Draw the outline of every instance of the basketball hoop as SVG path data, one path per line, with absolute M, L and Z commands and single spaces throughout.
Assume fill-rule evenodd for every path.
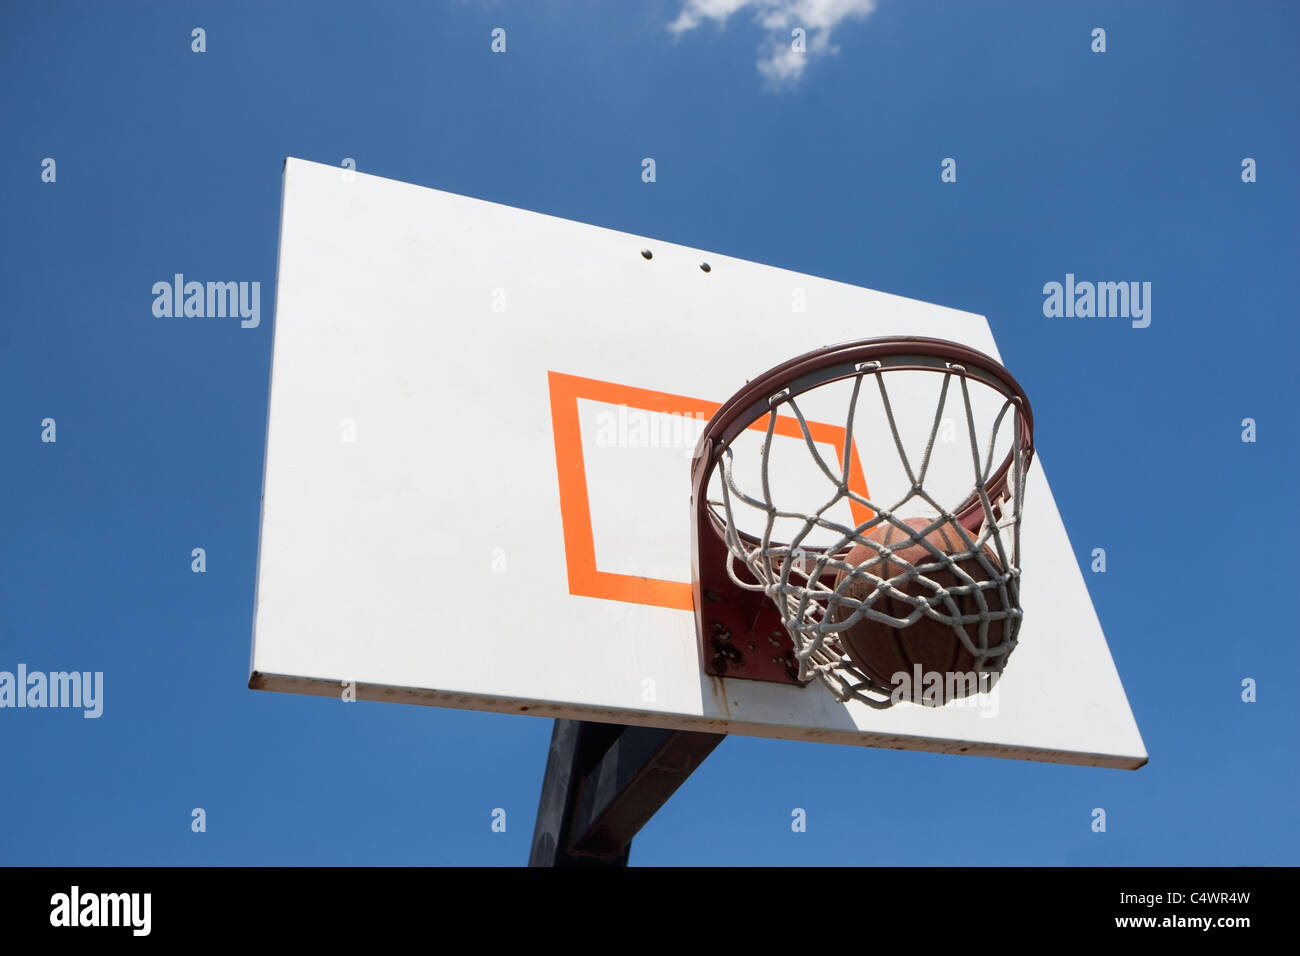
M 976 674 L 986 691 L 1003 671 L 1020 632 L 1020 521 L 1025 477 L 1033 454 L 1032 413 L 1024 390 L 998 362 L 972 348 L 933 338 L 884 338 L 828 347 L 797 357 L 755 378 L 720 408 L 703 432 L 693 462 L 694 595 L 702 668 L 711 675 L 803 684 L 817 677 L 842 701 L 857 700 L 877 709 L 899 701 L 897 671 L 903 668 Z M 912 380 L 921 375 L 936 395 L 933 409 L 919 407 L 914 386 L 906 408 L 890 403 L 890 383 L 904 372 Z M 844 426 L 815 423 L 802 407 L 830 386 Z M 795 471 L 809 477 L 785 484 L 805 500 L 776 501 L 779 481 Z M 803 461 L 773 468 L 777 442 Z M 941 704 L 970 692 L 948 690 L 919 702 Z M 865 430 L 870 456 L 862 468 L 856 440 Z M 895 475 L 895 489 L 877 487 L 881 474 Z M 825 456 L 833 436 L 837 462 Z

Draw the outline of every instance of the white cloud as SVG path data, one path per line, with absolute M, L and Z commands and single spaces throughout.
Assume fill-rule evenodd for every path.
M 794 85 L 800 79 L 810 58 L 837 53 L 839 48 L 831 44 L 832 31 L 847 18 L 864 19 L 876 10 L 876 0 L 684 0 L 681 12 L 667 29 L 678 37 L 709 19 L 722 28 L 733 14 L 746 10 L 767 35 L 759 48 L 758 71 L 774 86 Z M 795 52 L 791 31 L 798 27 L 806 32 L 806 52 Z

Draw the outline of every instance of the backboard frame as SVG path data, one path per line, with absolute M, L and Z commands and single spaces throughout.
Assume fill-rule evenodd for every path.
M 596 597 L 574 589 L 566 531 L 576 520 L 563 501 L 564 460 L 558 458 L 553 374 L 717 405 L 758 371 L 836 339 L 922 333 L 959 342 L 999 358 L 984 318 L 720 255 L 291 158 L 286 162 L 249 687 L 339 699 L 348 683 L 356 698 L 697 731 L 1117 767 L 1140 767 L 1147 756 L 1041 468 L 1027 491 L 1046 530 L 1032 545 L 1052 558 L 1053 574 L 1039 586 L 1068 591 L 1075 618 L 1036 665 L 1041 680 L 1072 680 L 1081 666 L 1096 684 L 1086 696 L 1025 687 L 1004 700 L 1001 718 L 904 716 L 881 721 L 817 696 L 819 689 L 731 681 L 700 674 L 693 610 L 680 607 L 690 584 L 689 449 L 676 451 L 681 483 L 665 492 L 669 527 L 655 548 L 681 547 L 676 606 Z M 513 596 L 552 622 L 529 644 L 488 615 L 463 633 L 437 628 L 441 607 L 431 581 L 453 594 Z M 611 541 L 634 560 L 637 546 L 602 509 L 618 491 L 591 487 L 590 518 L 596 570 L 611 568 Z M 627 449 L 594 447 L 588 434 L 593 409 L 614 407 L 581 400 L 583 468 L 634 460 Z M 476 348 L 496 351 L 498 376 L 451 357 Z M 731 358 L 717 361 L 731 322 L 743 316 L 746 334 Z M 441 467 L 445 449 L 490 467 L 468 474 Z M 486 554 L 497 540 L 511 556 L 509 574 L 495 579 Z M 449 394 L 482 410 L 475 416 L 437 416 Z M 510 648 L 508 668 L 475 655 L 476 642 Z M 490 502 L 511 501 L 506 520 L 472 519 Z M 510 461 L 499 456 L 490 426 L 508 428 Z M 357 422 L 359 441 L 340 441 L 340 420 Z M 474 543 L 473 561 L 447 552 L 455 541 Z M 694 336 L 702 356 L 679 353 L 674 344 Z M 509 312 L 493 313 L 494 289 L 508 295 Z M 792 303 L 808 304 L 795 327 L 790 322 Z M 654 575 L 624 572 L 634 587 Z M 655 680 L 656 699 L 645 698 L 645 679 Z M 641 500 L 660 506 L 647 486 Z

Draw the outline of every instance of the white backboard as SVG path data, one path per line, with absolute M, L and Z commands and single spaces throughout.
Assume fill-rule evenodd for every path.
M 1039 459 L 1025 489 L 1021 641 L 994 692 L 937 709 L 903 704 L 881 711 L 837 700 L 817 682 L 807 688 L 702 675 L 690 599 L 690 458 L 703 419 L 754 375 L 812 348 L 875 335 L 922 335 L 950 339 L 999 357 L 983 317 L 736 259 L 291 158 L 285 171 L 250 687 L 340 697 L 347 681 L 369 699 L 849 744 L 1131 768 L 1145 764 L 1146 753 Z M 894 449 L 859 448 L 868 483 L 883 472 Z

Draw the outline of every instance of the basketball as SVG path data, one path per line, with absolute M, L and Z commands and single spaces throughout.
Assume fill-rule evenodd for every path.
M 939 589 L 957 588 L 965 583 L 951 567 L 935 566 L 941 560 L 935 553 L 891 523 L 882 523 L 862 536 L 869 540 L 896 549 L 887 557 L 866 544 L 857 544 L 844 559 L 852 568 L 862 566 L 874 576 L 891 581 L 895 590 L 919 601 L 928 601 L 936 612 L 950 621 L 940 621 L 926 615 L 903 627 L 863 618 L 840 634 L 840 642 L 851 661 L 867 675 L 892 689 L 901 685 L 894 675 L 907 674 L 915 701 L 925 692 L 927 703 L 944 703 L 988 687 L 966 676 L 978 670 L 978 660 L 961 641 L 956 629 L 963 628 L 976 648 L 981 647 L 978 620 L 952 621 L 957 616 L 972 618 L 981 610 L 974 590 L 951 596 L 951 601 L 935 597 Z M 876 584 L 870 577 L 857 577 L 844 588 L 842 595 L 870 604 L 872 609 L 894 618 L 907 619 L 920 604 L 882 592 L 877 595 Z M 924 536 L 925 543 L 946 555 L 963 554 L 970 549 L 954 521 L 948 521 Z M 1001 562 L 986 544 L 983 551 L 988 567 L 974 553 L 955 564 L 976 583 L 994 582 L 1001 573 Z M 992 584 L 981 589 L 988 611 L 997 613 L 1006 608 L 999 587 Z M 1006 620 L 991 620 L 987 627 L 987 649 L 995 649 L 1003 642 Z M 916 686 L 918 664 L 921 675 L 939 674 L 944 684 L 932 698 L 933 683 Z M 908 518 L 904 523 L 919 533 L 935 522 L 935 518 Z M 840 605 L 832 611 L 834 620 L 846 620 L 856 609 Z M 920 577 L 907 578 L 904 562 L 915 567 L 930 566 Z M 985 661 L 985 668 L 1000 669 L 1000 661 L 996 658 Z M 844 570 L 836 576 L 836 589 L 850 574 Z

